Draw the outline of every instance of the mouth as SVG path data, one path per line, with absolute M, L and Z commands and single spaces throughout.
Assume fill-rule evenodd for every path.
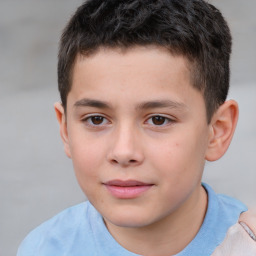
M 112 196 L 113 196 L 120 199 L 133 199 L 138 197 L 150 189 L 153 185 L 154 184 L 145 183 L 140 181 L 132 180 L 112 180 L 105 183 L 103 183 Z

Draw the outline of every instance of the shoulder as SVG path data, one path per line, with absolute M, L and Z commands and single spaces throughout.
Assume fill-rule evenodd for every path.
M 241 213 L 242 213 L 248 210 L 248 208 L 240 201 L 236 199 L 226 195 L 220 194 L 218 194 L 217 197 L 220 211 L 221 215 L 226 215 L 230 217 L 234 217 L 238 219 Z
M 209 185 L 205 184 L 203 184 L 207 192 L 208 196 L 208 201 L 211 202 L 210 209 L 211 207 L 211 211 L 216 213 L 222 217 L 222 219 L 225 215 L 228 219 L 232 219 L 237 221 L 241 213 L 246 211 L 248 210 L 245 204 L 244 204 L 240 201 L 234 198 L 227 195 L 221 194 L 216 194 Z
M 63 211 L 54 217 L 49 220 L 45 222 L 29 233 L 20 246 L 18 252 L 17 256 L 48 255 L 50 254 L 43 254 L 43 251 L 47 251 L 52 252 L 59 250 L 58 254 L 53 255 L 64 255 L 59 251 L 63 251 L 63 248 L 66 248 L 68 243 L 72 243 L 72 238 L 78 233 L 82 230 L 84 230 L 84 236 L 86 236 L 86 232 L 90 232 L 90 226 L 89 222 L 88 213 L 90 206 L 89 202 L 85 202 L 69 208 Z M 84 238 L 81 235 L 80 239 Z
M 216 194 L 210 186 L 204 183 L 203 185 L 207 192 L 208 198 L 208 206 L 204 221 L 198 234 L 197 244 L 203 243 L 203 244 L 209 256 L 213 252 L 216 247 L 222 243 L 230 227 L 237 223 L 241 213 L 246 211 L 247 207 L 240 201 L 228 196 L 220 194 Z M 207 242 L 205 241 L 205 237 L 207 237 Z

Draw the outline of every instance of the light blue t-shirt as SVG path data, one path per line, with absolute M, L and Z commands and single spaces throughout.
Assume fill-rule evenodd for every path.
M 103 221 L 102 217 L 97 211 L 89 202 L 86 202 L 67 209 L 41 225 L 31 232 L 22 243 L 18 251 L 17 256 L 138 256 L 138 255 L 128 251 L 118 244 L 108 231 Z M 223 195 L 217 195 L 208 185 L 203 184 L 208 194 L 208 206 L 206 215 L 203 223 L 196 237 L 188 244 L 186 248 L 175 256 L 210 256 L 216 248 L 223 240 L 229 227 L 237 222 L 240 214 L 247 209 L 245 205 L 233 198 Z

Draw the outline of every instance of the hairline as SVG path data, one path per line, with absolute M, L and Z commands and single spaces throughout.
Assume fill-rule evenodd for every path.
M 193 88 L 201 93 L 203 97 L 206 110 L 207 120 L 208 124 L 210 123 L 212 116 L 216 109 L 213 110 L 213 114 L 208 112 L 207 102 L 207 98 L 205 94 L 205 81 L 200 81 L 200 73 L 198 70 L 198 61 L 195 57 L 191 57 L 186 54 L 179 52 L 167 45 L 167 46 L 154 43 L 149 44 L 142 44 L 120 45 L 106 45 L 102 44 L 94 48 L 86 50 L 81 49 L 77 49 L 70 67 L 68 77 L 69 82 L 65 100 L 65 104 L 62 103 L 65 114 L 67 110 L 67 99 L 73 85 L 73 81 L 74 69 L 79 57 L 88 58 L 99 53 L 100 50 L 120 50 L 121 53 L 124 53 L 137 47 L 154 47 L 160 49 L 165 49 L 167 53 L 168 53 L 172 56 L 180 56 L 184 58 L 186 67 L 187 67 L 189 74 L 190 84 Z M 200 83 L 200 86 L 197 84 Z

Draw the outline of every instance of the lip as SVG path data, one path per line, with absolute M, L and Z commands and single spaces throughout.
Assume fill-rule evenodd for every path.
M 120 199 L 130 199 L 137 198 L 148 190 L 153 186 L 153 184 L 145 183 L 140 181 L 134 180 L 110 180 L 109 182 L 103 183 L 112 196 L 113 196 Z

